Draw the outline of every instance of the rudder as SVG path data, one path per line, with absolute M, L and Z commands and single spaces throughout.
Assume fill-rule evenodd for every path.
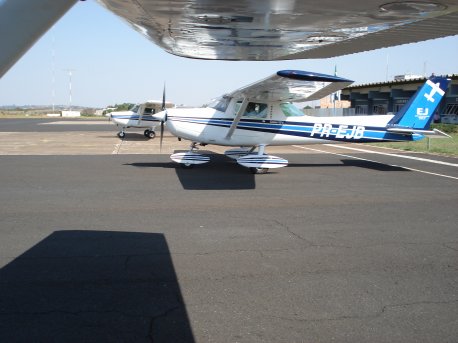
M 388 125 L 392 127 L 407 128 L 422 130 L 428 130 L 436 110 L 449 85 L 450 80 L 445 77 L 434 77 L 427 80 L 425 83 L 391 120 Z

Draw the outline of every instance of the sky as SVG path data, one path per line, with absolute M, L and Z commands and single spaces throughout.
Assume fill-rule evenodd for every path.
M 333 74 L 336 67 L 339 76 L 353 80 L 358 84 L 390 80 L 396 75 L 409 73 L 420 75 L 458 74 L 458 36 L 444 38 L 328 59 L 308 59 L 288 61 L 245 62 L 241 61 L 213 61 L 189 59 L 168 54 L 134 30 L 121 19 L 92 0 L 77 3 L 59 22 L 57 22 L 0 80 L 0 105 L 69 105 L 69 69 L 72 69 L 72 105 L 103 108 L 118 103 L 137 103 L 152 99 L 162 99 L 162 93 L 165 82 L 167 100 L 179 105 L 199 106 L 221 95 L 269 76 L 282 69 L 294 69 Z

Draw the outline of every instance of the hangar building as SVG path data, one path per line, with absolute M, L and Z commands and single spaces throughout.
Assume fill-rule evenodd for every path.
M 351 102 L 351 108 L 354 109 L 354 114 L 384 114 L 392 112 L 395 113 L 405 104 L 424 83 L 427 78 L 421 77 L 412 78 L 407 75 L 397 76 L 394 81 L 374 83 L 350 86 L 342 90 L 341 95 L 341 100 L 346 100 Z M 440 104 L 434 119 L 437 122 L 458 124 L 458 74 L 448 75 L 448 77 L 452 80 L 447 92 L 443 98 Z

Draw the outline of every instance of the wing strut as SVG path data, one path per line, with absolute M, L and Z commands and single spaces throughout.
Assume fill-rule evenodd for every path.
M 137 125 L 141 125 L 140 124 L 141 121 L 146 107 L 145 104 L 141 104 L 143 105 L 139 106 L 137 113 L 138 115 L 138 120 Z
M 245 97 L 243 100 L 241 105 L 231 125 L 225 138 L 228 140 L 230 139 L 238 124 L 241 118 L 241 117 L 245 111 L 248 103 L 248 98 Z

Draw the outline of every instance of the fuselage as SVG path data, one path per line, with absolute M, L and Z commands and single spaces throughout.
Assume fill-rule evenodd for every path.
M 142 116 L 132 111 L 120 111 L 118 112 L 111 112 L 111 118 L 112 122 L 119 127 L 126 128 L 153 128 L 159 124 L 159 121 L 150 114 L 145 114 Z
M 286 145 L 295 144 L 307 144 L 322 143 L 326 141 L 341 142 L 362 142 L 399 141 L 411 141 L 423 138 L 422 134 L 404 135 L 387 132 L 387 125 L 394 115 L 349 116 L 345 117 L 320 117 L 306 116 L 291 103 L 275 103 L 263 104 L 255 103 L 258 107 L 258 112 L 248 110 L 250 102 L 247 107 L 247 111 L 241 116 L 233 133 L 228 136 L 231 127 L 236 119 L 237 103 L 232 103 L 223 111 L 211 107 L 186 109 L 168 109 L 166 125 L 169 131 L 178 137 L 200 143 L 228 146 Z

